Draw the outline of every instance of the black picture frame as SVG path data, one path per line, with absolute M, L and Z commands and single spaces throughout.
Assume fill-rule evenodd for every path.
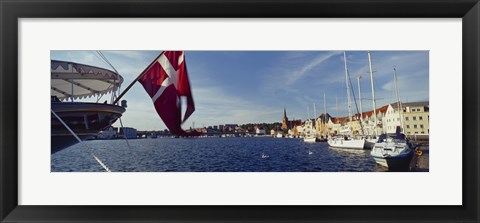
M 1 40 L 0 63 L 0 105 L 0 222 L 170 222 L 185 222 L 189 221 L 208 222 L 382 222 L 479 222 L 479 153 L 478 135 L 479 78 L 480 5 L 477 0 L 368 0 L 364 1 L 352 0 L 263 0 L 259 1 L 217 0 L 145 0 L 141 1 L 129 0 L 112 1 L 74 0 L 0 0 L 0 36 Z M 283 206 L 83 206 L 30 206 L 18 205 L 18 157 L 17 152 L 18 140 L 18 77 L 18 18 L 66 18 L 87 17 L 93 18 L 174 17 L 207 17 L 216 18 L 239 17 L 262 18 L 327 17 L 366 18 L 462 18 L 462 54 L 463 58 L 462 75 L 452 73 L 452 78 L 462 78 L 462 110 L 463 136 L 462 140 L 463 162 L 462 192 L 463 205 L 459 206 Z M 412 186 L 412 199 L 416 192 Z

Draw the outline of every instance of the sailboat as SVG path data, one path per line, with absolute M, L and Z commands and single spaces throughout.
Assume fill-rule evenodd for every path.
M 408 171 L 409 165 L 411 160 L 413 156 L 414 150 L 416 146 L 415 143 L 407 139 L 403 133 L 401 133 L 401 129 L 403 129 L 402 118 L 402 108 L 399 96 L 399 92 L 397 84 L 396 69 L 394 67 L 394 77 L 395 87 L 397 99 L 397 106 L 399 113 L 400 123 L 401 127 L 397 125 L 396 134 L 382 134 L 377 142 L 374 146 L 371 152 L 371 156 L 373 157 L 377 164 L 389 168 L 389 170 L 393 170 Z
M 303 139 L 305 143 L 313 143 L 317 142 L 316 130 L 314 125 L 314 121 L 312 121 L 308 114 L 308 120 L 305 121 L 304 128 L 305 135 Z M 315 103 L 314 105 L 314 117 L 316 116 Z
M 321 121 L 323 125 L 321 125 L 322 129 L 321 134 L 319 141 L 322 142 L 326 142 L 327 140 L 328 132 L 325 127 L 327 123 L 329 118 L 327 114 L 326 105 L 326 96 L 324 92 L 324 113 L 322 118 Z
M 316 138 L 315 128 L 313 126 L 313 121 L 311 120 L 307 120 L 305 123 L 305 137 L 303 138 L 304 142 L 310 143 L 314 143 L 318 141 L 317 136 Z
M 346 52 L 344 52 L 344 63 L 347 91 L 347 96 L 348 118 L 349 120 L 346 126 L 343 126 L 340 130 L 341 134 L 330 138 L 327 142 L 328 142 L 329 146 L 338 148 L 353 149 L 364 149 L 365 142 L 365 138 L 364 137 L 358 138 L 360 139 L 352 137 L 353 132 L 351 128 L 348 124 L 352 121 L 351 113 L 350 108 L 351 110 L 350 95 L 350 88 L 346 58 Z
M 106 69 L 68 61 L 51 60 L 51 154 L 58 152 L 83 140 L 96 137 L 100 131 L 104 130 L 111 126 L 126 110 L 126 103 L 121 106 L 114 104 L 91 102 L 76 102 L 75 99 L 84 98 L 95 96 L 99 97 L 108 93 L 113 93 L 119 88 L 124 79 L 116 72 Z

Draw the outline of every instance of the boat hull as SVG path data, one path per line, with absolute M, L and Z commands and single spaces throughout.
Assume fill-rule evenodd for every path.
M 368 140 L 365 141 L 364 149 L 372 149 L 374 146 L 375 144 L 376 143 Z
M 116 105 L 92 103 L 72 102 L 51 102 L 51 108 L 82 141 L 91 138 L 95 138 L 98 134 L 101 131 L 112 125 L 125 112 L 125 108 Z M 62 150 L 79 142 L 70 132 L 58 119 L 54 114 L 51 114 L 51 152 L 52 154 Z
M 409 171 L 410 165 L 413 155 L 413 151 L 409 151 L 411 152 L 405 154 L 394 156 L 387 156 L 385 157 L 372 155 L 372 156 L 376 163 L 389 169 L 389 171 Z
M 303 138 L 304 142 L 309 143 L 313 143 L 318 142 L 318 141 L 316 137 L 305 137 L 307 138 Z
M 329 146 L 331 147 L 347 149 L 354 149 L 363 150 L 365 146 L 365 139 L 346 139 L 348 140 L 342 139 L 337 138 L 335 139 L 329 139 L 328 142 Z

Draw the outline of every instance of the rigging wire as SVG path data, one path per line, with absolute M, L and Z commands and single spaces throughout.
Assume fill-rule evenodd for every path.
M 128 139 L 124 132 L 123 137 L 124 138 L 129 150 L 133 156 L 135 163 L 135 167 L 138 167 L 138 160 L 136 155 L 133 151 L 132 147 L 128 141 Z M 114 73 L 120 74 L 118 71 L 101 51 L 97 50 L 96 52 L 103 60 L 106 63 L 116 72 Z M 112 91 L 112 101 L 113 103 L 113 98 L 117 96 L 115 91 Z M 124 129 L 121 116 L 120 118 L 117 119 L 120 121 L 120 126 Z M 120 92 L 120 84 L 118 87 L 118 88 Z
M 101 51 L 97 50 L 98 51 L 95 51 L 101 58 L 104 62 L 112 68 L 117 75 L 119 74 L 118 70 L 113 66 L 107 58 Z M 114 85 L 114 89 L 112 91 L 111 99 L 111 103 L 113 103 L 113 102 L 116 97 L 116 94 L 115 87 Z M 116 78 L 114 83 L 115 83 L 116 83 L 117 79 Z M 115 77 L 117 77 L 116 75 Z M 115 85 L 117 84 L 115 84 L 113 84 Z
M 129 149 L 134 158 L 135 165 L 135 169 L 138 170 L 138 160 L 136 154 L 132 151 L 134 151 L 131 146 L 125 134 L 124 133 L 124 138 Z M 116 69 L 110 62 L 106 57 L 101 51 L 97 50 L 97 54 L 101 57 L 103 61 L 107 63 L 116 73 L 116 74 L 120 74 L 119 73 Z M 116 99 L 116 92 L 114 91 L 112 91 L 112 103 L 114 96 Z M 121 117 L 120 116 L 119 120 L 122 128 L 124 128 Z M 119 88 L 120 90 L 120 86 L 118 86 Z
M 351 88 L 349 89 L 351 89 L 351 93 L 352 93 L 356 109 L 358 114 L 359 114 L 359 110 L 356 99 L 355 94 L 353 87 Z M 362 122 L 362 118 L 360 115 L 360 119 L 359 121 L 362 132 L 362 135 L 365 135 Z M 349 72 L 347 69 L 347 73 L 350 86 L 352 86 L 352 84 Z
M 107 172 L 111 172 L 111 171 L 106 164 L 105 164 L 97 157 L 93 151 L 93 149 L 87 145 L 83 143 L 90 151 L 89 151 L 92 156 L 101 167 Z M 51 113 L 59 120 L 75 138 L 81 143 L 83 142 L 68 125 L 51 109 Z
M 132 155 L 134 159 L 135 167 L 136 170 L 139 170 L 138 165 L 139 162 L 138 161 L 136 154 L 135 155 L 134 151 L 131 146 L 125 134 L 125 133 L 124 131 L 123 138 L 124 138 L 126 142 L 130 152 Z M 121 118 L 120 116 L 119 120 L 122 128 L 124 128 Z

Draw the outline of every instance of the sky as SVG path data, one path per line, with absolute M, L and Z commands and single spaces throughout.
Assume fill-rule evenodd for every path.
M 315 112 L 318 117 L 325 110 L 334 117 L 348 116 L 344 56 L 344 51 L 185 51 L 185 58 L 196 108 L 192 116 L 181 126 L 185 129 L 191 127 L 197 128 L 223 124 L 236 124 L 281 122 L 285 107 L 289 120 L 313 118 Z M 399 92 L 402 102 L 429 101 L 429 51 L 371 51 L 375 95 L 377 108 L 396 101 L 394 87 L 393 68 L 396 67 Z M 162 130 L 166 128 L 156 111 L 150 98 L 138 81 L 122 99 L 128 100 L 128 107 L 122 118 L 123 125 L 142 130 Z M 161 51 L 101 51 L 124 79 L 122 89 L 126 88 L 156 57 Z M 367 51 L 346 51 L 346 59 L 353 90 L 359 107 L 357 77 L 361 75 L 360 84 L 363 111 L 369 111 L 373 109 L 371 83 Z M 51 51 L 51 59 L 75 62 L 112 69 L 95 51 Z M 352 113 L 356 113 L 352 95 Z M 326 97 L 326 106 L 324 106 L 324 92 Z M 118 120 L 113 126 L 120 126 Z M 92 98 L 84 101 L 96 101 Z

